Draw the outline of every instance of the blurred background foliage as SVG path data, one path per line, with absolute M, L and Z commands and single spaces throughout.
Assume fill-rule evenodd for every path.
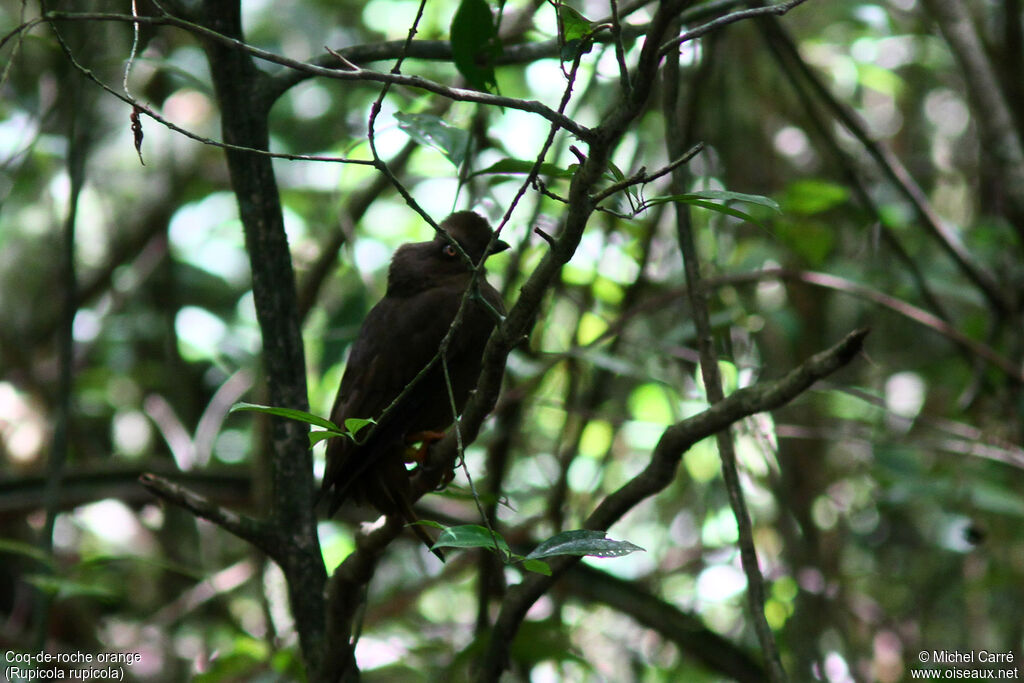
M 881 4 L 812 0 L 776 23 L 741 22 L 684 47 L 681 59 L 692 130 L 669 130 L 655 102 L 619 149 L 614 162 L 627 174 L 667 163 L 664 137 L 680 135 L 706 146 L 690 166 L 694 190 L 722 189 L 773 197 L 782 212 L 739 203 L 757 222 L 693 209 L 728 391 L 779 375 L 858 325 L 873 327 L 864 357 L 782 410 L 743 421 L 734 431 L 769 595 L 766 612 L 793 680 L 903 681 L 921 649 L 986 650 L 1024 655 L 1024 400 L 1021 393 L 1022 234 L 978 122 L 983 116 L 928 3 L 904 0 Z M 133 146 L 128 107 L 82 79 L 68 64 L 50 30 L 41 26 L 5 44 L 0 121 L 0 642 L 5 650 L 37 648 L 32 615 L 44 594 L 52 599 L 47 642 L 59 650 L 141 652 L 132 681 L 290 680 L 301 675 L 279 570 L 242 542 L 180 511 L 160 506 L 134 482 L 140 471 L 172 472 L 223 504 L 258 510 L 266 483 L 260 455 L 266 436 L 259 419 L 225 413 L 234 400 L 260 398 L 260 346 L 243 237 L 220 148 L 197 143 L 144 118 L 143 167 Z M 658 204 L 633 219 L 597 213 L 528 342 L 510 358 L 503 400 L 465 461 L 479 486 L 502 439 L 511 445 L 497 516 L 510 541 L 526 544 L 578 525 L 600 499 L 642 468 L 664 428 L 706 407 L 671 212 Z M 737 675 L 715 662 L 714 647 L 759 659 L 743 598 L 745 583 L 715 445 L 709 439 L 686 453 L 678 480 L 611 530 L 647 550 L 619 559 L 591 560 L 535 606 L 516 643 L 514 672 L 524 680 L 719 681 Z M 397 244 L 429 238 L 430 230 L 369 167 L 326 162 L 274 161 L 305 317 L 310 408 L 327 414 L 358 325 L 383 291 L 387 262 Z M 464 206 L 500 218 L 522 175 L 478 172 L 503 159 L 533 160 L 548 130 L 541 118 L 392 88 L 378 121 L 376 145 L 414 196 L 436 219 Z M 357 656 L 368 681 L 461 677 L 477 620 L 477 567 L 467 552 L 440 568 L 413 540 L 397 544 L 374 578 Z M 245 0 L 243 21 L 250 44 L 303 61 L 344 46 L 404 38 L 419 4 L 405 0 Z M 272 151 L 367 159 L 366 123 L 378 86 L 320 79 L 294 84 L 272 108 Z M 205 138 L 221 138 L 203 50 L 184 30 L 144 26 L 129 89 L 173 122 Z M 75 228 L 74 375 L 65 470 L 50 565 L 33 550 L 43 529 L 47 460 L 62 399 L 57 361 L 62 299 L 61 235 L 73 197 L 76 158 L 82 170 Z M 901 165 L 976 264 L 992 275 L 1010 305 L 1002 311 L 950 256 L 866 143 L 836 121 L 831 104 L 849 113 Z M 490 260 L 491 277 L 510 301 L 547 246 L 532 230 L 557 231 L 561 204 L 529 191 L 503 234 L 515 249 Z M 133 35 L 124 23 L 66 22 L 61 27 L 83 64 L 115 88 L 121 83 Z M 619 86 L 614 51 L 599 44 L 584 59 L 568 114 L 584 124 L 596 124 Z M 1009 1 L 969 4 L 994 68 L 1020 63 L 1020 3 Z M 566 81 L 556 58 L 497 68 L 500 93 L 556 105 Z M 399 115 L 438 116 L 471 143 L 461 167 L 431 145 L 411 144 Z M 514 0 L 505 5 L 504 27 L 519 27 L 517 42 L 547 40 L 557 35 L 553 6 Z M 478 521 L 461 471 L 449 491 L 422 501 L 428 519 Z M 333 568 L 354 547 L 352 518 L 320 524 L 325 563 Z M 417 39 L 446 39 L 456 2 L 427 3 Z M 1020 140 L 1024 122 L 1019 70 L 998 74 Z M 447 84 L 460 82 L 450 63 L 411 59 L 403 69 Z M 0 3 L 0 26 L 12 27 L 38 13 L 33 3 Z M 547 160 L 563 170 L 576 161 L 563 134 Z M 651 618 L 661 613 L 693 625 L 681 635 Z M 126 12 L 127 3 L 93 0 L 82 10 Z M 575 7 L 591 19 L 607 15 L 607 3 L 585 2 Z M 568 182 L 552 174 L 543 181 L 563 196 Z M 701 650 L 695 628 L 719 636 Z M 627 22 L 643 24 L 651 9 L 640 7 Z

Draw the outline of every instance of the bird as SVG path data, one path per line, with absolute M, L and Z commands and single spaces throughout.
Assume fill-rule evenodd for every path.
M 328 440 L 325 471 L 318 499 L 326 499 L 329 518 L 347 501 L 370 506 L 385 515 L 398 515 L 443 562 L 444 557 L 413 512 L 410 473 L 406 466 L 411 455 L 422 457 L 430 443 L 440 438 L 461 412 L 479 377 L 485 345 L 498 319 L 506 313 L 500 294 L 486 281 L 483 264 L 487 257 L 510 248 L 506 242 L 496 238 L 487 220 L 472 211 L 457 211 L 446 218 L 431 241 L 402 244 L 394 253 L 389 268 L 385 295 L 367 314 L 352 345 L 330 419 L 339 426 L 352 417 L 376 421 L 360 428 L 353 438 L 337 437 Z M 451 388 L 451 397 L 439 353 L 471 284 L 475 287 L 448 342 L 445 357 Z M 423 443 L 418 452 L 409 452 L 414 443 Z

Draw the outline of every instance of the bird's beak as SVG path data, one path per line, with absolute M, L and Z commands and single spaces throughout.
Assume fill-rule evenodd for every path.
M 509 249 L 510 245 L 506 242 L 499 239 L 494 241 L 487 255 L 493 255 Z

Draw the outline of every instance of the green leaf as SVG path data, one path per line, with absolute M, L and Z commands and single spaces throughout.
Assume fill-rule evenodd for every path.
M 723 190 L 703 190 L 676 196 L 680 197 L 680 201 L 686 201 L 690 199 L 703 199 L 725 201 L 739 201 L 764 206 L 778 213 L 782 212 L 777 201 L 765 196 L 749 194 Z
M 695 206 L 731 216 L 760 226 L 761 222 L 751 215 L 747 213 L 722 204 L 695 199 L 684 202 Z
M 416 525 L 432 527 L 440 530 L 444 530 L 448 528 L 448 527 L 434 520 L 429 520 L 419 519 L 407 525 L 408 526 Z
M 485 527 L 478 525 L 462 525 L 444 528 L 433 548 L 442 548 L 446 547 L 459 548 L 482 548 L 495 549 L 495 541 L 497 541 L 497 548 L 507 555 L 511 554 L 511 550 L 503 537 L 497 532 L 492 533 Z
M 450 125 L 439 117 L 429 114 L 408 114 L 399 112 L 393 116 L 399 123 L 399 128 L 419 143 L 438 149 L 457 169 L 463 162 L 468 148 L 469 136 L 468 132 Z
M 806 215 L 811 215 L 823 212 L 847 201 L 849 197 L 849 191 L 844 186 L 821 180 L 813 179 L 797 180 L 788 185 L 783 193 L 781 199 L 787 213 L 794 213 Z
M 702 198 L 703 193 L 690 193 L 688 194 L 674 195 L 657 197 L 646 200 L 644 204 L 645 208 L 659 204 L 670 202 L 681 202 L 731 216 L 761 226 L 761 222 L 750 214 L 723 204 L 719 204 Z M 756 203 L 778 210 L 778 206 L 772 199 L 757 196 L 766 201 Z
M 552 576 L 552 571 L 548 563 L 535 559 L 524 559 L 522 563 L 523 568 L 529 571 L 542 574 L 546 576 Z
M 376 420 L 364 418 L 346 418 L 344 421 L 344 426 L 346 431 L 353 435 L 358 434 L 360 430 L 367 426 L 367 425 L 376 424 Z
M 320 442 L 331 438 L 346 437 L 351 438 L 351 435 L 343 432 L 331 430 L 315 430 L 308 433 L 309 443 L 311 448 Z
M 572 7 L 565 4 L 559 3 L 557 11 L 559 26 L 559 31 L 563 42 L 568 42 L 572 40 L 583 39 L 592 33 L 593 22 L 589 20 L 581 13 Z
M 474 172 L 472 176 L 491 174 L 525 174 L 531 171 L 535 163 L 534 161 L 505 158 L 480 171 Z M 552 163 L 542 163 L 538 172 L 542 175 L 559 178 L 571 178 L 574 173 L 575 165 L 569 169 L 564 169 Z
M 251 403 L 240 402 L 233 405 L 229 412 L 233 413 L 242 411 L 262 413 L 294 420 L 341 433 L 342 431 L 338 426 L 329 420 L 302 410 L 278 407 L 265 406 Z
M 0 538 L 0 553 L 5 553 L 21 555 L 52 566 L 53 561 L 48 554 L 38 547 L 28 543 L 12 539 L 4 538 Z
M 608 557 L 618 557 L 630 554 L 635 551 L 644 549 L 627 541 L 618 541 L 606 538 L 605 532 L 601 531 L 580 529 L 562 532 L 548 539 L 537 546 L 526 558 L 533 559 L 562 555 Z
M 606 177 L 608 177 L 615 182 L 620 182 L 626 180 L 626 177 L 624 173 L 617 165 L 610 161 L 608 163 L 608 173 Z
M 456 67 L 473 88 L 483 91 L 490 92 L 497 87 L 494 65 L 495 59 L 502 51 L 494 18 L 486 0 L 462 0 L 453 18 L 450 28 L 450 33 L 453 56 Z
M 109 587 L 98 584 L 91 584 L 57 576 L 38 574 L 31 574 L 24 577 L 25 581 L 42 591 L 57 598 L 82 597 L 94 598 L 104 601 L 113 600 L 118 597 L 118 593 Z
M 570 6 L 559 3 L 557 9 L 559 38 L 561 43 L 560 58 L 563 62 L 574 60 L 579 55 L 586 54 L 591 51 L 593 42 L 590 38 L 594 32 L 594 23 L 590 21 L 582 14 Z
M 731 201 L 739 201 L 762 206 L 781 213 L 781 209 L 776 201 L 765 196 L 748 194 L 723 190 L 705 190 L 690 193 L 662 196 L 649 199 L 644 203 L 646 207 L 669 202 L 682 202 L 733 216 L 757 224 L 761 224 L 756 219 L 744 212 L 722 204 L 717 204 L 708 200 Z
M 572 39 L 564 43 L 560 50 L 560 60 L 563 62 L 570 62 L 576 59 L 577 56 L 589 53 L 592 48 L 592 44 L 581 39 Z

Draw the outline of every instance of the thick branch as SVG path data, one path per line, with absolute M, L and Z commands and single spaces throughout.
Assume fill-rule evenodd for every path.
M 303 410 L 308 406 L 304 352 L 301 335 L 294 274 L 272 162 L 267 156 L 228 149 L 226 156 L 233 190 L 237 198 L 251 269 L 255 306 L 261 333 L 270 404 Z M 323 587 L 326 579 L 312 503 L 313 483 L 312 462 L 307 440 L 308 426 L 295 421 L 275 419 L 271 422 L 272 443 L 269 464 L 272 489 L 268 519 L 276 534 L 287 541 L 288 550 L 278 559 L 287 581 L 290 601 L 307 670 L 318 671 L 323 661 L 325 629 Z M 242 36 L 239 2 L 208 0 L 202 5 L 208 41 L 204 44 L 222 120 L 224 141 L 264 150 L 268 148 L 268 99 L 262 96 L 266 76 L 257 69 L 249 53 L 235 48 Z
M 178 482 L 183 482 L 201 495 L 216 499 L 221 504 L 239 505 L 251 501 L 251 472 L 249 468 L 219 468 L 181 473 L 170 460 L 148 461 L 141 465 L 134 463 L 128 466 L 106 462 L 102 465 L 88 464 L 68 467 L 65 471 L 58 504 L 62 512 L 86 503 L 113 497 L 132 506 L 152 502 L 152 497 L 139 487 L 139 477 L 146 473 L 158 472 L 161 476 L 172 477 Z M 0 520 L 25 516 L 38 508 L 45 495 L 46 479 L 43 473 L 0 479 Z
M 366 587 L 373 575 L 377 564 L 389 546 L 404 530 L 403 520 L 397 516 L 382 517 L 384 524 L 361 531 L 356 537 L 356 548 L 332 574 L 328 586 L 328 604 L 330 611 L 327 622 L 327 641 L 334 648 L 327 658 L 317 680 L 324 683 L 348 680 L 357 680 L 358 676 L 354 655 L 356 636 L 353 626 L 360 607 L 364 604 Z
M 710 669 L 742 683 L 762 683 L 766 678 L 764 670 L 751 655 L 722 636 L 707 628 L 699 617 L 683 612 L 673 605 L 656 597 L 636 583 L 613 576 L 582 563 L 577 563 L 566 573 L 564 583 L 570 594 L 585 601 L 602 603 L 628 616 L 674 643 L 682 653 L 702 663 Z

